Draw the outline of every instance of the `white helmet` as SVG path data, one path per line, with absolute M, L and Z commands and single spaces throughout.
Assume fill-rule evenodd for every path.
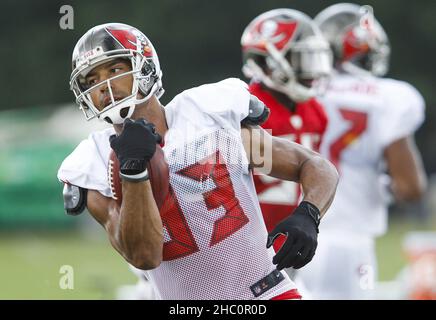
M 377 76 L 384 76 L 387 72 L 389 67 L 390 47 L 388 38 L 383 28 L 374 17 L 372 7 L 368 6 L 361 6 L 349 3 L 341 3 L 330 6 L 319 13 L 314 20 L 331 46 L 333 51 L 335 63 L 335 67 L 347 72 L 355 74 L 371 74 Z
M 110 23 L 93 27 L 80 38 L 74 49 L 72 59 L 72 70 L 70 81 L 70 88 L 74 93 L 80 108 L 84 113 L 87 120 L 97 117 L 113 124 L 120 124 L 132 116 L 135 106 L 147 100 L 153 95 L 160 97 L 164 91 L 162 87 L 162 73 L 157 54 L 150 40 L 141 32 L 137 29 L 128 25 L 117 23 Z M 117 58 L 130 60 L 132 70 L 118 75 L 90 87 L 86 85 L 85 78 L 88 73 L 97 66 Z M 127 75 L 132 75 L 133 79 L 132 91 L 130 95 L 117 101 L 112 91 L 110 81 Z M 103 84 L 107 85 L 110 97 L 110 103 L 101 111 L 93 104 L 90 93 Z
M 317 95 L 317 83 L 319 83 L 330 74 L 332 67 L 332 57 L 328 42 L 323 37 L 320 31 L 310 17 L 301 12 L 290 9 L 276 9 L 264 13 L 255 18 L 244 30 L 241 40 L 243 59 L 243 71 L 247 78 L 262 82 L 268 87 L 287 95 L 293 100 L 297 102 L 305 101 Z

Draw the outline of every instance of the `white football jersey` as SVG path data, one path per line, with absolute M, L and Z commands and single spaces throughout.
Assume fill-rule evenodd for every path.
M 67 158 L 62 163 L 58 171 L 58 178 L 60 181 L 92 190 L 96 190 L 106 197 L 112 197 L 112 191 L 108 182 L 108 164 L 111 147 L 110 149 L 109 137 L 115 133 L 114 128 L 109 128 L 103 130 L 91 133 L 87 139 L 83 140 Z
M 375 236 L 383 234 L 386 230 L 387 224 L 387 210 L 388 200 L 387 185 L 383 153 L 385 148 L 395 141 L 414 133 L 424 120 L 424 100 L 417 90 L 407 83 L 395 80 L 370 77 L 361 78 L 344 74 L 337 74 L 332 77 L 332 81 L 326 94 L 321 100 L 325 107 L 329 119 L 329 123 L 321 147 L 321 153 L 335 164 L 340 174 L 340 179 L 336 195 L 331 207 L 321 223 L 321 228 L 335 228 L 341 230 L 349 230 Z
M 280 282 L 269 288 L 267 282 L 258 283 L 276 269 L 271 260 L 274 254 L 273 248 L 266 249 L 267 232 L 263 220 L 240 134 L 240 122 L 248 115 L 249 93 L 244 82 L 237 79 L 227 79 L 218 83 L 205 85 L 187 90 L 176 96 L 165 108 L 165 114 L 169 129 L 165 137 L 164 153 L 169 166 L 170 178 L 170 194 L 160 211 L 164 228 L 164 240 L 163 261 L 158 268 L 146 272 L 148 278 L 155 285 L 157 297 L 164 299 L 269 299 L 296 288 L 285 272 L 279 273 Z M 92 135 L 75 150 L 63 163 L 58 175 L 59 179 L 85 188 L 96 189 L 106 196 L 110 195 L 110 189 L 106 179 L 107 165 L 110 149 L 108 138 L 112 132 L 107 130 Z M 77 152 L 94 154 L 82 158 Z M 82 161 L 95 163 L 77 164 Z

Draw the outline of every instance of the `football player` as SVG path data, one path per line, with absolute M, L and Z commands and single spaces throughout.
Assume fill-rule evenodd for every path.
M 258 127 L 268 110 L 258 99 L 252 99 L 245 83 L 234 78 L 185 90 L 163 108 L 158 99 L 162 92 L 161 71 L 157 54 L 150 40 L 136 28 L 123 24 L 111 23 L 94 27 L 83 35 L 76 45 L 73 54 L 73 69 L 70 82 L 77 102 L 87 119 L 98 118 L 113 124 L 113 128 L 93 133 L 76 148 L 63 162 L 58 173 L 58 178 L 65 183 L 64 199 L 67 212 L 78 215 L 86 205 L 91 215 L 106 229 L 112 246 L 133 266 L 144 271 L 154 286 L 156 297 L 162 299 L 297 299 L 301 297 L 294 284 L 281 269 L 293 266 L 303 266 L 312 259 L 317 245 L 317 230 L 320 220 L 332 201 L 338 179 L 336 170 L 332 164 L 317 154 L 298 145 L 272 137 Z M 301 182 L 305 195 L 304 200 L 295 211 L 269 234 L 264 226 L 251 175 L 252 168 L 262 166 L 273 176 Z M 161 143 L 169 171 L 169 187 L 164 205 L 158 210 L 152 191 L 147 168 L 147 164 L 156 152 L 156 143 Z M 120 176 L 122 180 L 122 206 L 114 200 L 107 173 L 111 148 L 120 162 Z M 288 234 L 288 238 L 279 254 L 275 255 L 271 246 L 278 234 Z M 261 164 L 256 159 L 268 149 L 275 159 L 265 158 Z
M 329 118 L 329 123 L 320 151 L 335 164 L 340 174 L 340 181 L 337 195 L 326 218 L 321 225 L 321 233 L 317 255 L 312 263 L 298 272 L 297 281 L 302 281 L 315 299 L 371 299 L 377 275 L 377 267 L 374 247 L 376 237 L 385 234 L 387 227 L 387 208 L 391 193 L 398 201 L 418 201 L 426 189 L 426 178 L 420 155 L 415 145 L 414 134 L 424 120 L 424 100 L 414 87 L 405 82 L 381 77 L 387 72 L 390 50 L 388 38 L 380 23 L 376 20 L 370 7 L 344 3 L 331 6 L 321 12 L 314 19 L 331 45 L 334 55 L 335 71 L 326 94 L 322 100 Z
M 275 9 L 264 13 L 255 18 L 244 30 L 241 40 L 243 59 L 243 72 L 251 81 L 249 88 L 250 92 L 266 104 L 271 111 L 271 115 L 261 127 L 271 130 L 272 135 L 298 143 L 312 150 L 319 151 L 319 146 L 327 124 L 327 118 L 322 107 L 315 98 L 322 90 L 326 80 L 332 68 L 332 57 L 330 48 L 328 43 L 310 17 L 303 13 L 292 9 Z M 294 182 L 281 180 L 265 175 L 255 175 L 254 179 L 262 211 L 268 231 L 272 230 L 280 221 L 288 216 L 298 205 L 301 200 L 300 186 Z M 275 242 L 274 247 L 278 252 L 285 238 L 281 237 Z

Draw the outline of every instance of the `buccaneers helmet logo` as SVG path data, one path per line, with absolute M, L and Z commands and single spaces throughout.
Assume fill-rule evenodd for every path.
M 140 39 L 140 37 L 135 35 L 131 30 L 111 29 L 108 28 L 107 30 L 124 48 L 134 50 L 140 50 L 145 57 L 151 57 L 153 53 L 152 52 L 151 47 L 147 44 L 145 39 Z M 139 48 L 137 47 L 139 44 Z
M 267 51 L 266 47 L 266 43 L 269 42 L 273 44 L 279 51 L 283 50 L 286 46 L 292 39 L 295 33 L 297 26 L 297 21 L 276 21 L 268 20 L 266 21 L 261 21 L 254 27 L 253 32 L 249 35 L 250 39 L 245 42 L 245 49 L 249 47 L 254 48 L 263 52 Z

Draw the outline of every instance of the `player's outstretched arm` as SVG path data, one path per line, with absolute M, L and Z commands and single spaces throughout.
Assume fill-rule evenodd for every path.
M 301 184 L 304 192 L 304 200 L 310 202 L 318 208 L 322 216 L 326 212 L 334 197 L 338 180 L 338 174 L 334 166 L 326 159 L 322 157 L 317 153 L 306 148 L 300 145 L 278 137 L 273 137 L 266 131 L 258 126 L 246 126 L 242 128 L 242 135 L 245 149 L 250 158 L 251 165 L 259 172 L 284 180 L 294 181 Z
M 419 152 L 415 144 L 413 136 L 409 136 L 395 141 L 385 148 L 384 155 L 386 161 L 389 174 L 392 179 L 392 190 L 396 199 L 402 201 L 418 201 L 424 194 L 426 189 L 427 183 L 425 172 L 423 168 L 422 160 Z
M 338 173 L 332 164 L 318 154 L 290 141 L 272 136 L 259 127 L 243 127 L 242 132 L 243 141 L 246 152 L 249 156 L 251 165 L 263 173 L 277 178 L 299 182 L 303 186 L 304 199 L 294 211 L 289 213 L 289 216 L 276 225 L 274 229 L 268 234 L 267 247 L 271 246 L 276 238 L 281 234 L 287 237 L 285 242 L 273 259 L 273 263 L 277 265 L 278 270 L 290 267 L 298 269 L 310 262 L 314 256 L 317 245 L 318 228 L 321 216 L 324 215 L 333 200 L 338 181 Z

